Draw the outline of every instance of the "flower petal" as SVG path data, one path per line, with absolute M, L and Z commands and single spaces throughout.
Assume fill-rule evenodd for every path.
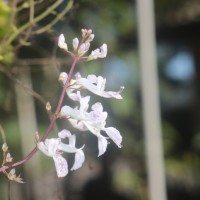
M 76 153 L 77 152 L 77 148 L 74 146 L 62 143 L 61 142 L 58 148 L 59 150 L 69 153 Z
M 61 34 L 58 39 L 58 46 L 61 48 L 66 50 L 67 51 L 68 50 L 67 43 L 65 43 L 65 38 L 63 34 Z
M 112 127 L 107 127 L 109 128 L 104 128 L 104 130 L 107 134 L 120 149 L 122 147 L 121 143 L 122 141 L 122 137 L 120 133 L 116 128 Z
M 59 138 L 65 139 L 64 138 L 72 136 L 71 132 L 68 130 L 64 129 L 58 133 Z
M 38 143 L 37 144 L 37 148 L 41 151 L 46 155 L 50 157 L 53 157 L 49 154 L 48 149 L 44 143 L 45 142 L 40 142 Z
M 63 177 L 67 175 L 68 173 L 68 165 L 66 160 L 62 156 L 58 154 L 59 155 L 53 156 L 53 161 L 54 159 L 57 175 L 59 177 Z
M 108 143 L 106 137 L 103 136 L 99 134 L 97 137 L 98 137 L 98 146 L 99 152 L 98 156 L 100 156 L 105 153 L 106 149 L 107 149 L 107 145 Z
M 75 119 L 68 119 L 68 120 L 74 128 L 75 128 L 81 131 L 87 131 L 88 129 L 83 122 Z
M 60 117 L 68 118 L 71 117 L 77 119 L 81 119 L 80 116 L 80 111 L 76 109 L 74 109 L 68 106 L 63 106 L 61 109 L 61 110 L 59 114 Z
M 103 44 L 100 48 L 100 52 L 101 50 L 99 57 L 99 58 L 103 58 L 107 56 L 107 44 Z
M 78 38 L 74 38 L 73 41 L 73 45 L 74 51 L 76 51 L 78 47 L 79 43 L 79 42 Z
M 124 87 L 122 86 L 118 92 L 110 91 L 105 91 L 105 89 L 106 79 L 100 76 L 96 77 L 95 75 L 90 75 L 86 78 L 82 78 L 79 73 L 75 75 L 76 79 L 78 84 L 91 92 L 97 95 L 101 96 L 105 98 L 111 98 L 122 99 L 122 96 L 119 94 L 123 91 Z
M 85 157 L 84 152 L 80 149 L 76 152 L 75 156 L 75 160 L 72 168 L 71 169 L 71 170 L 75 170 L 81 167 L 82 167 L 84 160 L 85 162 Z

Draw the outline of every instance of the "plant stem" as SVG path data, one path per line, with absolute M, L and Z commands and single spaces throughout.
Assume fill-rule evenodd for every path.
M 76 65 L 80 58 L 79 57 L 75 57 L 70 69 L 66 83 L 65 83 L 60 96 L 57 106 L 56 110 L 48 127 L 48 128 L 43 136 L 40 141 L 41 142 L 45 140 L 46 139 L 53 128 L 56 122 L 57 118 L 58 115 L 62 106 L 63 101 L 65 96 L 66 90 L 69 86 L 72 75 Z M 32 151 L 23 159 L 19 161 L 7 166 L 3 166 L 0 168 L 0 172 L 8 169 L 13 168 L 27 162 L 28 160 L 32 158 L 34 154 L 38 151 L 37 146 L 37 144 Z

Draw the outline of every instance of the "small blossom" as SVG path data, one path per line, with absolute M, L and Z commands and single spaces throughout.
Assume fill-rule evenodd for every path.
M 10 153 L 7 153 L 6 156 L 6 162 L 12 162 L 13 158 L 13 156 L 12 158 Z
M 91 53 L 88 57 L 87 59 L 88 61 L 93 60 L 99 58 L 105 58 L 107 55 L 107 44 L 103 44 L 100 48 L 96 49 L 93 51 Z
M 65 38 L 63 34 L 61 34 L 58 39 L 58 46 L 63 49 L 67 51 L 68 51 L 67 43 L 65 42 Z
M 51 111 L 51 106 L 50 102 L 47 102 L 46 105 L 46 109 L 47 111 Z
M 19 176 L 21 175 L 16 176 L 15 171 L 15 169 L 12 169 L 7 175 L 10 180 L 15 181 L 19 183 L 24 183 L 23 179 Z
M 81 96 L 77 94 L 80 98 L 80 105 L 79 109 L 75 108 L 74 109 L 68 106 L 64 106 L 62 107 L 60 112 L 60 116 L 65 118 L 69 118 L 69 122 L 76 128 L 82 131 L 84 131 L 88 130 L 98 137 L 98 142 L 99 156 L 103 154 L 106 150 L 108 142 L 107 143 L 107 138 L 101 135 L 100 131 L 105 131 L 111 140 L 112 139 L 115 144 L 120 148 L 121 148 L 122 137 L 120 133 L 116 128 L 112 127 L 105 127 L 106 124 L 107 112 L 103 112 L 103 108 L 101 103 L 95 103 L 92 107 L 92 111 L 88 112 L 87 112 L 89 105 L 89 96 L 85 97 L 81 97 Z
M 105 89 L 106 79 L 101 76 L 92 75 L 88 75 L 87 78 L 82 78 L 80 74 L 81 73 L 76 73 L 75 76 L 76 80 L 71 79 L 71 86 L 67 89 L 67 93 L 70 98 L 75 101 L 79 101 L 79 100 L 76 93 L 73 91 L 80 89 L 80 88 L 84 88 L 95 94 L 105 98 L 111 98 L 122 99 L 122 97 L 120 93 L 123 91 L 124 87 L 125 86 L 121 86 L 120 90 L 116 92 L 114 91 L 105 91 Z M 68 76 L 67 73 L 63 72 L 61 72 L 59 78 L 59 79 L 62 83 L 64 85 L 66 81 Z
M 77 149 L 75 146 L 76 139 L 74 134 L 72 136 L 70 132 L 66 130 L 62 130 L 62 131 L 58 133 L 59 138 L 55 138 L 47 139 L 43 142 L 40 142 L 37 144 L 38 148 L 39 149 L 45 154 L 50 157 L 54 157 L 53 158 L 55 165 L 58 178 L 59 177 L 63 177 L 67 175 L 68 173 L 68 165 L 66 159 L 61 155 L 63 152 L 70 153 L 75 153 L 75 159 L 74 164 L 71 169 L 71 170 L 75 170 L 81 167 L 85 159 L 84 152 L 83 154 L 82 148 L 84 147 Z M 67 137 L 69 140 L 69 144 L 65 144 L 61 142 L 61 139 L 63 139 Z
M 86 30 L 88 29 L 83 29 L 81 30 L 82 34 L 82 37 L 85 38 L 86 38 L 92 34 L 92 30 L 90 29 Z
M 79 42 L 78 38 L 74 38 L 73 41 L 73 45 L 74 51 L 76 51 L 78 47 L 79 43 Z
M 122 96 L 120 94 L 124 88 L 123 85 L 118 92 L 110 91 L 105 91 L 106 78 L 105 80 L 102 76 L 90 75 L 86 78 L 82 78 L 79 72 L 75 75 L 76 77 L 77 83 L 81 86 L 87 89 L 91 92 L 97 95 L 101 96 L 105 98 L 111 98 L 122 99 Z
M 2 146 L 2 148 L 3 152 L 7 152 L 8 151 L 8 147 L 6 142 L 4 142 Z

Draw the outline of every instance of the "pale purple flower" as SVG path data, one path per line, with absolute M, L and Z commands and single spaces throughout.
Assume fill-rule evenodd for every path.
M 65 38 L 63 34 L 61 34 L 58 39 L 58 46 L 63 49 L 67 51 L 68 51 L 67 43 L 65 42 Z
M 89 50 L 90 44 L 89 42 L 84 42 L 86 43 L 82 43 L 78 49 L 78 55 L 81 56 L 83 55 Z
M 53 158 L 55 165 L 58 178 L 59 177 L 63 177 L 67 175 L 68 173 L 68 165 L 66 160 L 62 155 L 63 152 L 70 153 L 75 153 L 75 159 L 74 164 L 71 169 L 71 170 L 75 170 L 81 167 L 85 159 L 84 152 L 83 154 L 82 148 L 84 147 L 77 149 L 75 146 L 76 139 L 74 134 L 73 136 L 68 130 L 62 130 L 62 131 L 58 133 L 59 138 L 55 138 L 47 139 L 43 142 L 39 142 L 37 145 L 38 149 L 40 150 L 46 155 Z M 69 142 L 69 144 L 64 144 L 61 140 L 61 139 L 65 139 L 63 138 L 68 138 Z
M 79 72 L 75 76 L 78 84 L 83 87 L 90 91 L 91 92 L 97 95 L 107 98 L 111 98 L 122 99 L 122 96 L 120 94 L 124 88 L 123 85 L 118 92 L 110 91 L 105 91 L 105 89 L 106 79 L 101 76 L 92 75 L 88 75 L 87 78 L 82 78 Z
M 63 106 L 60 111 L 59 116 L 62 117 L 69 119 L 69 121 L 73 126 L 74 127 L 82 131 L 84 131 L 88 130 L 94 134 L 98 138 L 98 142 L 99 156 L 106 152 L 108 141 L 107 143 L 107 138 L 102 135 L 101 136 L 101 131 L 105 131 L 106 133 L 113 142 L 120 148 L 121 148 L 122 137 L 120 133 L 116 128 L 112 127 L 105 127 L 106 124 L 107 112 L 103 112 L 103 108 L 101 103 L 96 103 L 91 107 L 92 111 L 88 112 L 87 112 L 89 105 L 89 97 L 82 97 L 77 94 L 77 96 L 79 96 L 80 100 L 80 105 L 79 109 L 77 108 L 72 108 L 68 106 Z
M 116 92 L 114 91 L 105 91 L 106 79 L 101 76 L 92 75 L 88 75 L 87 78 L 82 78 L 80 74 L 81 73 L 76 73 L 75 76 L 76 80 L 74 80 L 72 79 L 70 86 L 71 85 L 66 91 L 68 95 L 72 100 L 76 101 L 80 100 L 77 97 L 76 93 L 73 91 L 80 89 L 80 88 L 84 88 L 95 94 L 105 98 L 111 98 L 122 99 L 121 93 L 125 87 L 121 86 L 120 90 Z M 63 84 L 64 85 L 66 81 L 68 76 L 67 73 L 63 72 L 61 72 L 59 78 L 59 79 Z

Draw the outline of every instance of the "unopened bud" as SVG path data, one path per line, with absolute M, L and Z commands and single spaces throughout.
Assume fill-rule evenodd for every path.
M 2 148 L 3 152 L 7 152 L 8 148 L 6 141 L 2 146 Z
M 6 158 L 6 162 L 12 162 L 13 158 L 12 158 L 10 153 L 7 153 Z
M 35 139 L 37 143 L 39 140 L 39 132 L 37 130 L 35 133 Z
M 78 54 L 81 56 L 87 52 L 89 50 L 90 44 L 91 43 L 87 42 L 82 44 L 81 44 L 78 50 Z
M 46 109 L 47 111 L 51 111 L 51 106 L 50 102 L 47 102 L 46 105 Z
M 74 38 L 73 41 L 73 45 L 74 51 L 76 51 L 78 47 L 79 43 L 79 42 L 78 38 Z

